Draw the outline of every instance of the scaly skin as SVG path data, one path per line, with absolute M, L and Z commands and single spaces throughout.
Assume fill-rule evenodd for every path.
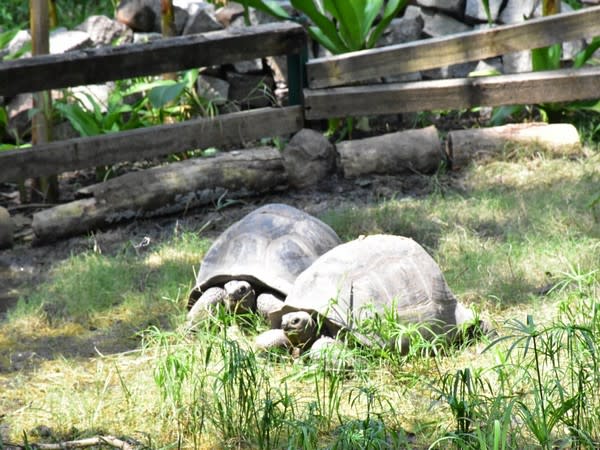
M 205 291 L 195 304 L 191 308 L 187 315 L 186 322 L 188 325 L 192 325 L 208 315 L 212 309 L 218 305 L 223 303 L 227 294 L 224 288 L 218 287 L 211 287 Z
M 298 311 L 284 314 L 282 317 L 281 327 L 285 333 L 286 336 L 294 346 L 305 347 L 309 347 L 317 338 L 317 324 L 311 315 L 305 311 Z
M 256 296 L 252 287 L 249 282 L 241 280 L 233 280 L 228 282 L 223 286 L 226 294 L 223 301 L 228 310 L 233 313 L 241 313 L 252 312 L 256 310 Z

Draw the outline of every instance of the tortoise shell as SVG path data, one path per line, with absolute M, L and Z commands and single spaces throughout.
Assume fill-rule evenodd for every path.
M 206 289 L 212 286 L 221 285 L 230 280 L 247 280 L 258 290 L 271 292 L 283 298 L 288 294 L 297 276 L 322 254 L 341 243 L 339 237 L 328 225 L 307 213 L 285 204 L 268 204 L 253 211 L 224 231 L 208 250 L 201 264 L 197 277 L 196 284 L 190 294 L 188 305 L 190 308 Z

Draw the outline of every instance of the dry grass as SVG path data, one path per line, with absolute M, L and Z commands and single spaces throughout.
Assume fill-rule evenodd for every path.
M 39 288 L 0 325 L 0 431 L 4 425 L 4 440 L 20 442 L 25 431 L 32 441 L 54 441 L 106 433 L 135 439 L 149 449 L 175 445 L 184 448 L 245 447 L 310 447 L 312 432 L 322 447 L 369 441 L 366 436 L 381 421 L 385 428 L 384 444 L 424 446 L 454 430 L 456 420 L 447 401 L 436 399 L 443 377 L 465 368 L 474 371 L 491 368 L 504 356 L 499 349 L 482 353 L 485 342 L 441 357 L 412 359 L 400 363 L 396 358 L 378 359 L 355 353 L 355 372 L 331 376 L 300 361 L 255 359 L 245 350 L 253 336 L 237 331 L 243 349 L 232 353 L 226 335 L 185 337 L 174 331 L 183 319 L 185 297 L 192 281 L 192 268 L 211 242 L 187 232 L 148 253 L 139 256 L 126 251 L 112 257 L 91 253 L 73 257 L 56 270 L 48 283 Z M 336 211 L 324 217 L 346 240 L 359 234 L 384 232 L 411 236 L 425 245 L 441 266 L 454 292 L 502 329 L 505 320 L 533 316 L 537 322 L 549 323 L 577 291 L 599 302 L 600 274 L 591 275 L 592 287 L 575 286 L 573 280 L 600 268 L 600 227 L 594 203 L 600 184 L 600 154 L 580 159 L 550 159 L 533 155 L 471 167 L 459 175 L 432 176 L 431 196 L 390 199 L 366 208 Z M 273 426 L 282 434 L 278 437 L 227 436 L 218 428 L 217 399 L 235 415 L 248 394 L 229 405 L 223 394 L 240 380 L 225 369 L 232 354 L 242 358 L 237 364 L 248 364 L 258 396 L 251 406 L 264 415 L 264 397 L 270 395 L 277 410 L 288 422 Z M 567 285 L 545 296 L 538 293 L 548 285 Z M 150 328 L 163 331 L 147 332 L 143 341 L 139 333 Z M 287 400 L 293 412 L 281 413 Z M 521 438 L 533 439 L 530 433 L 520 433 Z M 39 437 L 40 426 L 50 428 Z M 202 425 L 197 414 L 205 414 Z

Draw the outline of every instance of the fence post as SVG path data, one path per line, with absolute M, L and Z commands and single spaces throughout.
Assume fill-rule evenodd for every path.
M 302 91 L 305 86 L 306 88 L 306 63 L 308 59 L 308 53 L 306 45 L 304 45 L 299 53 L 295 54 L 287 55 L 288 81 L 288 102 L 290 106 L 303 104 L 303 96 Z

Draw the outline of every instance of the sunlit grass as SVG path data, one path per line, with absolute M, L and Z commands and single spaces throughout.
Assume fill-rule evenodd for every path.
M 303 360 L 260 358 L 250 350 L 255 326 L 242 329 L 219 323 L 209 324 L 191 337 L 178 332 L 196 267 L 211 242 L 191 232 L 180 233 L 167 242 L 135 251 L 129 246 L 111 256 L 91 251 L 73 257 L 56 267 L 47 281 L 17 306 L 0 326 L 0 423 L 10 426 L 10 441 L 21 441 L 25 430 L 32 441 L 72 439 L 97 434 L 128 436 L 149 447 L 216 448 L 424 448 L 436 442 L 436 447 L 485 448 L 502 441 L 506 448 L 551 448 L 555 439 L 573 438 L 565 419 L 582 417 L 578 426 L 589 433 L 572 447 L 598 437 L 600 400 L 594 387 L 600 378 L 595 355 L 600 297 L 600 225 L 593 201 L 600 188 L 600 158 L 598 153 L 582 159 L 550 159 L 537 155 L 473 166 L 458 174 L 433 175 L 430 196 L 389 198 L 364 208 L 335 210 L 323 216 L 345 240 L 369 233 L 393 233 L 412 237 L 424 245 L 439 263 L 454 294 L 497 326 L 501 338 L 514 335 L 482 353 L 489 341 L 428 358 L 373 357 L 370 350 L 352 349 L 353 370 L 337 372 Z M 559 422 L 551 422 L 552 408 L 566 405 Z M 51 437 L 34 435 L 40 424 L 51 428 Z M 546 353 L 532 352 L 534 340 Z M 581 385 L 575 374 L 586 376 Z M 555 354 L 561 365 L 553 366 Z

